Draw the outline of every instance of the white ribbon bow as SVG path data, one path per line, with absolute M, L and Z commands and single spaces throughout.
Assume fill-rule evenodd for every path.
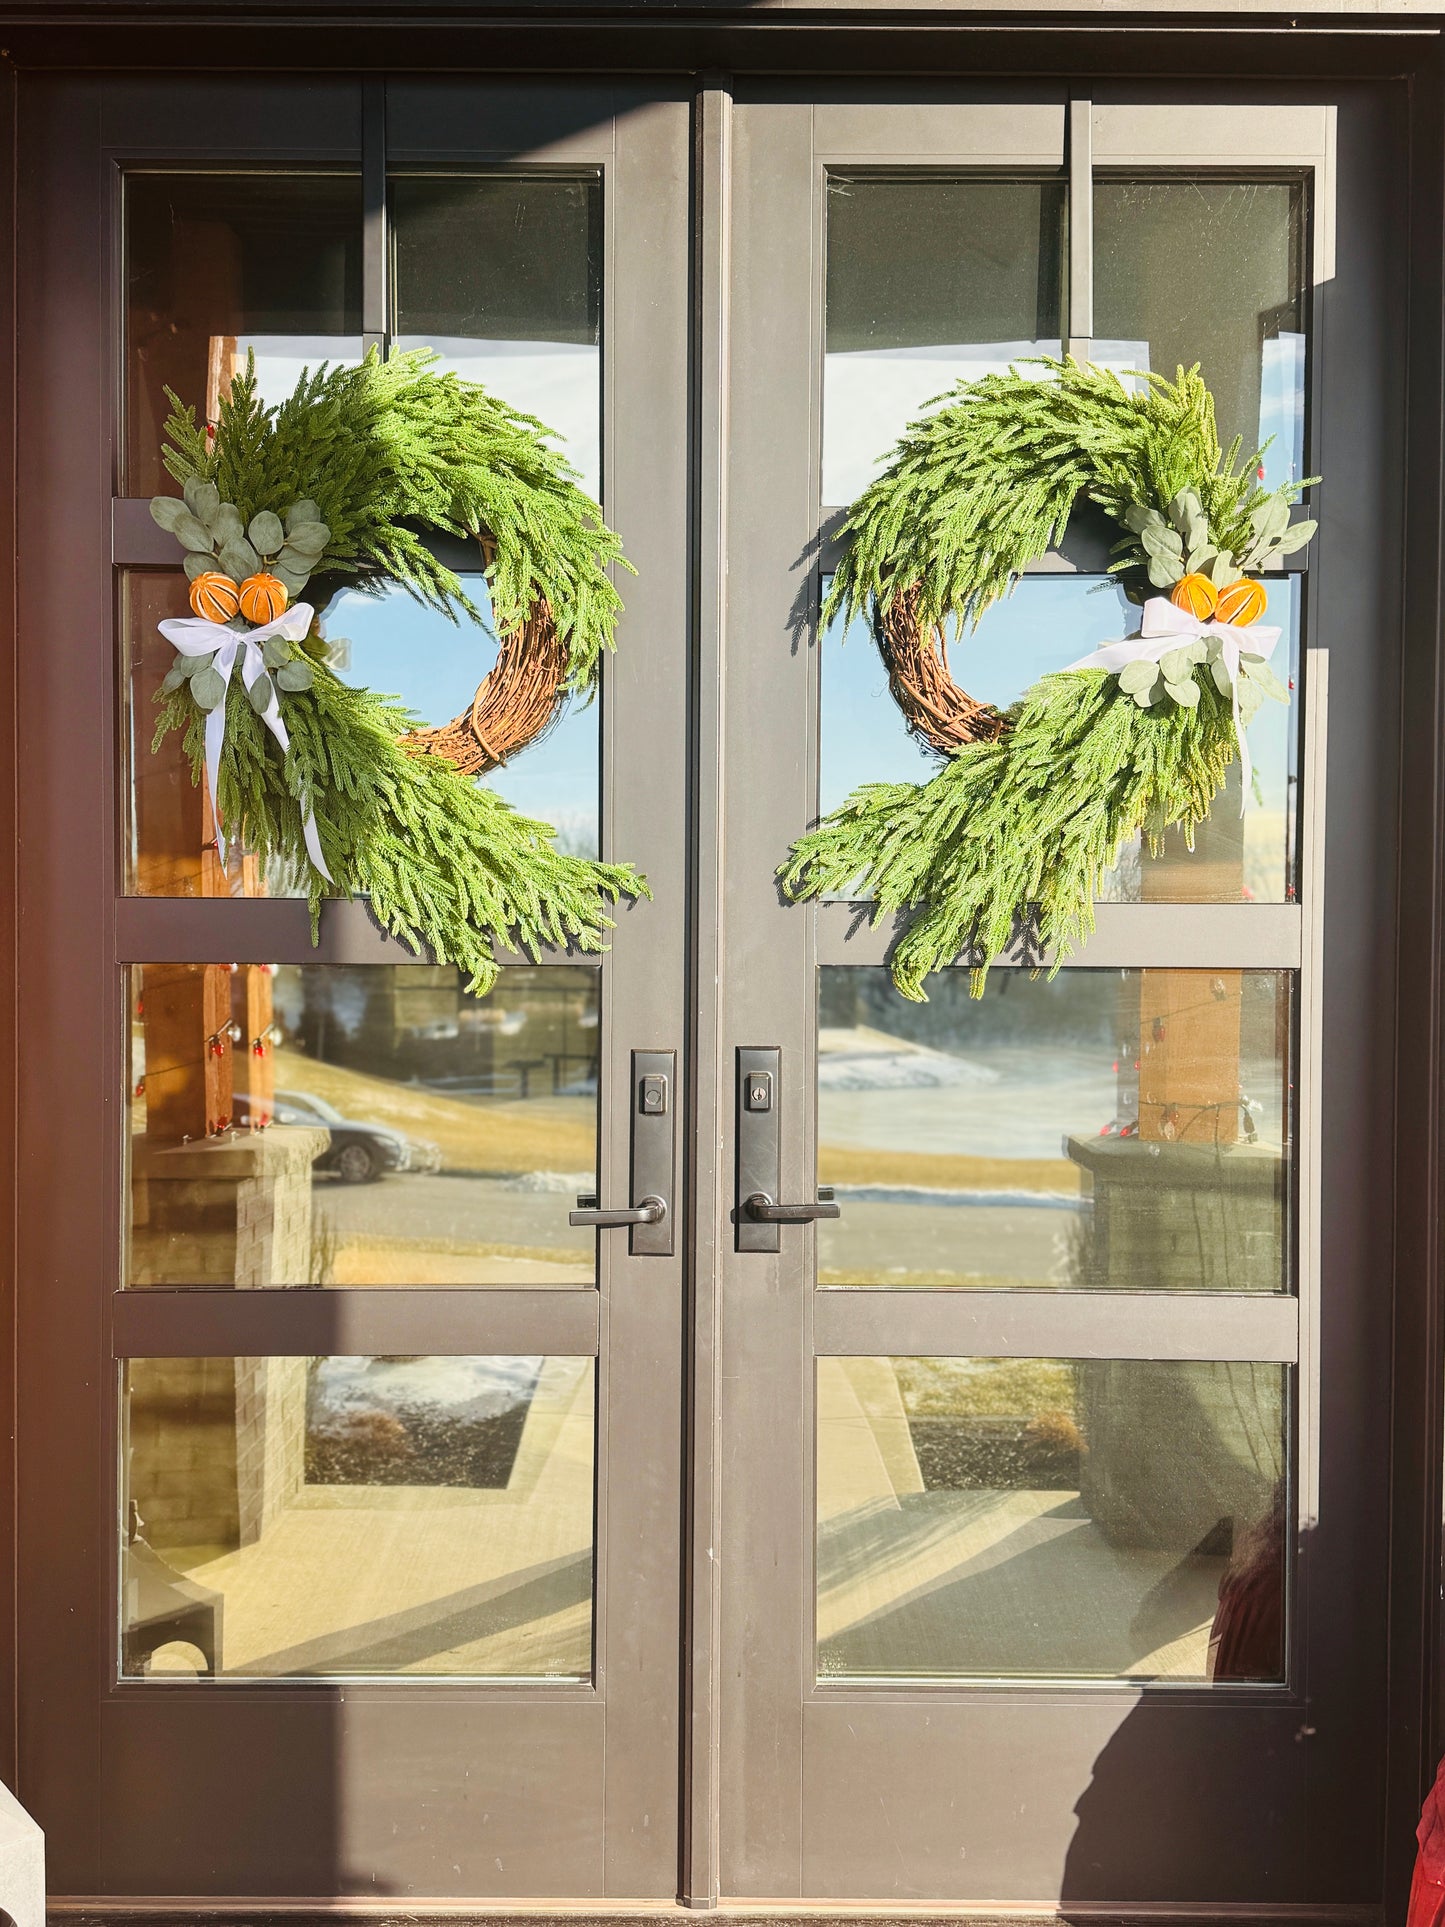
M 1279 640 L 1282 629 L 1272 626 L 1245 626 L 1197 618 L 1163 596 L 1151 598 L 1144 604 L 1140 635 L 1103 645 L 1091 655 L 1066 666 L 1070 670 L 1104 670 L 1116 673 L 1134 662 L 1156 662 L 1186 641 L 1216 637 L 1230 682 L 1232 714 L 1242 771 L 1241 816 L 1252 778 L 1252 763 L 1240 712 L 1238 695 L 1241 651 L 1268 660 Z
M 205 618 L 168 619 L 157 624 L 160 632 L 180 654 L 190 657 L 214 655 L 213 666 L 228 689 L 233 669 L 239 657 L 243 684 L 249 693 L 265 670 L 262 646 L 272 636 L 299 643 L 309 631 L 313 613 L 312 606 L 298 602 L 270 622 L 242 633 Z M 226 727 L 227 704 L 225 695 L 207 714 L 205 728 L 206 768 L 211 795 L 221 864 L 225 868 L 227 839 L 221 821 L 219 798 L 219 768 Z M 260 713 L 261 721 L 270 729 L 284 755 L 289 746 L 289 734 L 281 717 L 275 678 L 271 679 L 269 702 Z M 317 871 L 329 881 L 333 880 L 324 859 L 312 810 L 303 812 L 303 833 L 309 858 Z

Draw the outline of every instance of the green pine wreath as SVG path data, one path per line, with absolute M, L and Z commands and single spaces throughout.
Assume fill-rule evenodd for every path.
M 888 962 L 902 994 L 923 1002 L 926 976 L 964 956 L 973 964 L 973 994 L 981 996 L 989 964 L 1025 931 L 1054 971 L 1093 928 L 1096 885 L 1129 839 L 1142 833 L 1154 849 L 1172 824 L 1191 842 L 1237 754 L 1236 715 L 1246 724 L 1264 698 L 1289 699 L 1261 658 L 1245 649 L 1232 675 L 1216 638 L 1191 641 L 1154 663 L 1046 674 L 1002 715 L 954 690 L 962 725 L 940 724 L 937 697 L 946 624 L 970 629 L 1027 567 L 1059 544 L 1077 503 L 1093 502 L 1121 528 L 1111 565 L 1135 600 L 1162 589 L 1197 616 L 1264 602 L 1253 573 L 1308 542 L 1316 524 L 1290 520 L 1290 504 L 1319 477 L 1266 492 L 1258 482 L 1260 451 L 1241 462 L 1242 441 L 1221 452 L 1212 397 L 1196 368 L 1124 380 L 1091 364 L 1052 360 L 956 386 L 941 406 L 909 426 L 883 471 L 851 508 L 844 530 L 849 540 L 821 616 L 868 617 L 913 730 L 949 755 L 929 782 L 865 785 L 795 845 L 778 875 L 790 899 L 871 894 L 874 922 L 900 914 L 904 923 Z M 924 689 L 913 674 L 921 662 L 932 678 Z
M 393 583 L 447 616 L 480 619 L 461 582 L 426 546 L 428 531 L 479 539 L 499 638 L 546 637 L 544 723 L 567 693 L 591 693 L 621 605 L 609 568 L 624 563 L 619 542 L 534 418 L 516 412 L 481 386 L 435 370 L 426 350 L 305 372 L 291 396 L 273 408 L 260 402 L 252 362 L 222 399 L 214 428 L 172 394 L 164 462 L 183 495 L 156 497 L 151 513 L 181 541 L 195 610 L 244 636 L 315 581 L 376 593 Z M 197 784 L 206 777 L 206 720 L 219 705 L 225 721 L 214 808 L 224 835 L 264 862 L 275 859 L 305 886 L 314 931 L 324 898 L 366 896 L 378 921 L 417 952 L 460 966 L 478 996 L 495 983 L 499 945 L 536 955 L 543 944 L 602 950 L 616 902 L 651 894 L 630 866 L 584 860 L 557 850 L 550 826 L 530 820 L 472 779 L 399 702 L 339 678 L 314 617 L 301 637 L 265 636 L 265 672 L 249 690 L 238 673 L 224 684 L 211 654 L 180 655 L 162 685 L 154 748 L 179 731 Z M 290 738 L 284 752 L 264 713 L 268 703 Z M 306 841 L 312 824 L 323 867 Z

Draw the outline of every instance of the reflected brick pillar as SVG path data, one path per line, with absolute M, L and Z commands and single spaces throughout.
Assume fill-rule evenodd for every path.
M 1280 1148 L 1241 1142 L 1241 1056 L 1244 978 L 1242 971 L 1154 968 L 1130 972 L 1120 983 L 1119 1135 L 1067 1142 L 1068 1155 L 1090 1174 L 1093 1193 L 1086 1281 L 1095 1290 L 1273 1292 L 1282 1284 L 1285 1170 Z M 1081 1464 L 1081 1502 L 1110 1542 L 1226 1557 L 1238 1531 L 1267 1509 L 1279 1470 L 1278 1376 L 1273 1367 L 1086 1361 L 1078 1367 L 1079 1418 L 1086 1448 Z M 1160 856 L 1141 862 L 1142 898 L 1151 903 L 1237 902 L 1243 897 L 1244 849 L 1237 764 L 1189 853 L 1178 829 L 1167 832 Z M 1254 1416 L 1248 1425 L 1241 1416 L 1242 1392 Z
M 257 1543 L 291 1504 L 304 1483 L 308 1376 L 308 1360 L 300 1356 L 236 1358 L 234 1448 L 239 1545 Z

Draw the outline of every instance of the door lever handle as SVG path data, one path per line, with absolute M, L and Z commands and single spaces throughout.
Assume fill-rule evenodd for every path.
M 816 1220 L 841 1218 L 841 1208 L 833 1200 L 832 1187 L 819 1187 L 818 1201 L 810 1203 L 787 1204 L 775 1203 L 765 1192 L 754 1192 L 744 1202 L 744 1211 L 753 1222 L 769 1224 L 808 1223 Z
M 598 1208 L 596 1195 L 580 1193 L 577 1202 L 579 1208 L 569 1211 L 569 1225 L 611 1228 L 660 1223 L 667 1217 L 667 1207 L 665 1201 L 654 1195 L 646 1196 L 638 1206 L 607 1210 Z

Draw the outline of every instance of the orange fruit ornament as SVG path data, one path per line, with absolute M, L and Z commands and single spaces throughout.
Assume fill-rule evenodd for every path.
M 195 578 L 189 586 L 189 604 L 196 615 L 217 623 L 224 623 L 236 614 L 240 604 L 241 592 L 230 577 L 218 571 L 207 571 Z
M 1256 622 L 1266 609 L 1267 597 L 1263 585 L 1257 581 L 1244 578 L 1226 588 L 1218 597 L 1216 613 L 1219 620 L 1238 626 L 1247 626 Z
M 287 589 L 276 577 L 266 573 L 258 573 L 247 578 L 241 585 L 239 593 L 239 605 L 242 615 L 253 624 L 261 624 L 271 621 L 284 612 L 289 599 Z
M 1212 582 L 1201 573 L 1188 573 L 1173 586 L 1170 597 L 1172 604 L 1199 620 L 1207 620 L 1216 613 L 1218 594 Z

